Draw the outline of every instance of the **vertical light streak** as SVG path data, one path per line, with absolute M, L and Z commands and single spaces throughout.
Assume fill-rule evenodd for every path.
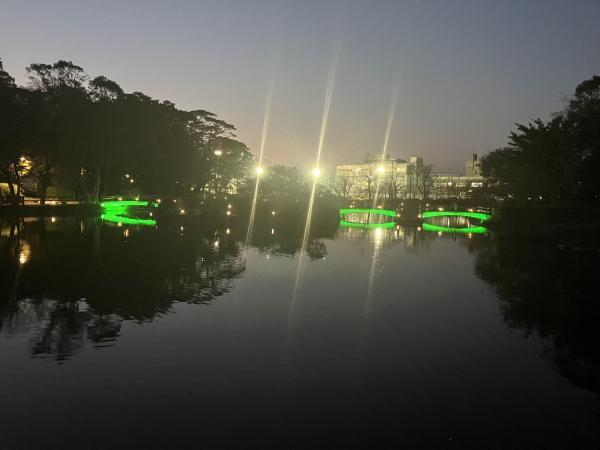
M 265 110 L 259 157 L 258 162 L 258 168 L 262 168 L 262 163 L 266 139 L 271 106 L 273 89 L 274 85 L 275 72 L 274 67 L 271 71 L 269 78 L 265 106 Z M 260 179 L 263 174 L 256 172 L 256 183 L 250 217 L 245 244 L 245 248 L 244 252 L 246 252 L 251 240 L 255 216 L 257 199 L 259 190 Z
M 398 65 L 392 93 L 390 108 L 382 153 L 382 157 L 380 163 L 385 169 L 384 173 L 387 172 L 387 164 L 384 165 L 385 157 L 387 150 L 390 135 L 394 117 L 400 89 L 401 78 L 399 65 Z M 381 181 L 381 178 L 383 174 L 378 172 L 379 173 L 375 192 L 373 208 L 374 210 L 376 207 Z
M 329 68 L 323 113 L 319 138 L 316 162 L 316 168 L 319 168 L 320 159 L 323 147 L 327 124 L 336 72 L 341 48 L 341 34 L 336 32 L 333 42 Z M 315 173 L 309 202 L 306 222 L 303 237 L 302 246 L 300 250 L 299 261 L 293 296 L 288 324 L 288 339 L 292 323 L 299 283 L 304 270 L 304 253 L 309 236 L 315 195 L 317 187 L 318 177 Z

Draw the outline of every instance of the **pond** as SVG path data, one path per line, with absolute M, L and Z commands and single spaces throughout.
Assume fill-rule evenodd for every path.
M 470 226 L 467 222 L 432 221 L 433 232 L 419 227 L 343 227 L 326 232 L 312 231 L 302 252 L 303 226 L 265 221 L 254 226 L 252 243 L 246 245 L 246 228 L 232 224 L 214 228 L 179 224 L 143 226 L 86 219 L 49 217 L 2 223 L 0 242 L 0 406 L 0 449 L 52 448 L 293 448 L 594 448 L 599 443 L 600 267 L 598 255 L 570 253 L 538 244 L 498 239 L 490 233 L 444 233 L 438 229 Z

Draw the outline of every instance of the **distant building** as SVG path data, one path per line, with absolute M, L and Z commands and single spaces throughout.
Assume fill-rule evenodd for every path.
M 481 165 L 480 161 L 477 160 L 477 155 L 475 154 L 474 153 L 473 158 L 471 161 L 467 161 L 466 166 L 466 176 L 471 177 L 476 177 L 481 175 Z
M 371 161 L 352 164 L 343 164 L 328 172 L 327 177 L 327 183 L 337 194 L 345 197 L 364 198 L 369 198 L 369 191 L 373 197 L 379 181 L 379 195 L 384 195 L 388 198 L 421 198 L 425 196 L 429 198 L 464 198 L 472 196 L 473 190 L 483 186 L 483 178 L 481 174 L 480 164 L 475 154 L 473 160 L 466 163 L 466 175 L 459 173 L 432 173 L 430 165 L 425 165 L 422 157 L 413 156 L 409 158 L 409 162 L 399 158 L 393 159 L 388 155 L 378 154 Z
M 372 197 L 379 181 L 379 193 L 389 197 L 397 198 L 416 197 L 418 192 L 412 188 L 416 185 L 415 177 L 418 170 L 417 166 L 423 166 L 423 158 L 411 156 L 409 164 L 402 158 L 392 158 L 387 154 L 374 155 L 372 161 L 350 164 L 344 164 L 336 167 L 329 177 L 328 183 L 339 195 L 360 198 L 368 198 L 370 189 Z

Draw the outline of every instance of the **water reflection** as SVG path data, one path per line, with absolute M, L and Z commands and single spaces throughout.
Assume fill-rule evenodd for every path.
M 29 219 L 2 222 L 0 230 L 0 332 L 5 336 L 28 336 L 30 355 L 63 362 L 88 344 L 97 349 L 113 345 L 119 337 L 123 320 L 150 322 L 170 312 L 175 302 L 208 304 L 234 289 L 235 280 L 243 276 L 246 270 L 242 244 L 247 232 L 230 225 L 222 229 L 181 226 L 140 227 L 135 225 L 104 224 L 94 219 L 58 218 Z M 418 227 L 364 228 L 320 226 L 315 223 L 305 249 L 310 261 L 329 260 L 339 240 L 366 259 L 365 273 L 370 270 L 367 306 L 387 255 L 417 254 L 434 250 L 438 241 L 454 241 L 457 246 L 473 256 L 475 275 L 493 287 L 500 301 L 500 310 L 507 327 L 522 330 L 524 336 L 538 335 L 548 343 L 543 355 L 556 362 L 560 372 L 576 385 L 598 392 L 600 384 L 600 337 L 597 326 L 600 319 L 600 265 L 596 255 L 566 253 L 536 244 L 498 240 L 489 235 L 429 232 Z M 260 258 L 293 258 L 302 249 L 303 227 L 273 220 L 255 224 L 251 245 Z
M 89 342 L 96 347 L 105 346 L 117 338 L 122 320 L 149 321 L 170 311 L 172 302 L 207 303 L 229 291 L 235 278 L 241 276 L 245 269 L 240 253 L 240 245 L 232 234 L 215 230 L 196 229 L 194 233 L 183 233 L 180 227 L 146 228 L 127 225 L 125 230 L 117 225 L 102 224 L 98 219 L 52 218 L 29 219 L 2 222 L 0 241 L 0 263 L 3 269 L 0 284 L 0 331 L 7 335 L 30 334 L 32 356 L 49 356 L 61 362 Z
M 555 361 L 561 373 L 577 386 L 600 392 L 600 311 L 600 262 L 596 255 L 563 252 L 552 247 L 508 240 L 497 242 L 480 241 L 481 245 L 477 250 L 474 270 L 476 275 L 493 286 L 501 302 L 500 309 L 504 320 L 510 328 L 521 330 L 525 338 L 535 334 L 545 339 L 548 344 L 544 351 L 544 356 Z

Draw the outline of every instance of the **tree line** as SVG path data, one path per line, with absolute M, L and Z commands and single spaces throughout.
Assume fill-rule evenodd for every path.
M 209 190 L 218 193 L 224 191 L 232 180 L 242 178 L 254 159 L 247 146 L 235 139 L 234 126 L 220 119 L 213 113 L 203 110 L 186 111 L 178 109 L 173 102 L 156 100 L 140 92 L 127 93 L 114 81 L 100 75 L 92 78 L 80 67 L 69 61 L 59 61 L 53 64 L 35 63 L 26 68 L 28 83 L 26 87 L 17 86 L 14 79 L 4 70 L 0 59 L 0 182 L 7 183 L 8 195 L 16 200 L 23 190 L 21 179 L 27 177 L 36 180 L 38 194 L 43 205 L 49 187 L 56 186 L 72 189 L 81 199 L 96 204 L 103 195 L 125 193 L 132 190 L 149 194 L 183 196 Z
M 564 98 L 565 105 L 562 110 L 554 113 L 549 121 L 535 120 L 526 125 L 517 124 L 517 131 L 510 134 L 507 147 L 495 150 L 482 158 L 481 163 L 482 174 L 486 179 L 486 192 L 496 198 L 516 200 L 582 201 L 597 202 L 600 197 L 600 99 L 600 76 L 594 76 L 578 85 L 573 95 Z

